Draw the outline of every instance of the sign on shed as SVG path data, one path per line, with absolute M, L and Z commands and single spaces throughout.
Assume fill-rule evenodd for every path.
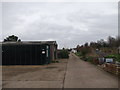
M 112 63 L 113 62 L 113 58 L 106 58 L 106 63 Z

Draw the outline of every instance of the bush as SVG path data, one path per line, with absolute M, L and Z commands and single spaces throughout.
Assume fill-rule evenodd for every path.
M 89 57 L 91 56 L 87 57 L 87 61 L 92 62 L 93 62 L 93 57 Z
M 74 53 L 78 56 L 82 56 L 80 52 L 78 52 Z
M 99 62 L 97 58 L 95 57 L 87 56 L 89 57 L 87 57 L 84 59 L 82 59 L 96 65 L 100 63 Z
M 112 54 L 105 57 L 106 58 L 114 58 L 116 61 L 120 62 L 120 55 L 118 54 Z
M 67 50 L 63 50 L 58 53 L 58 58 L 65 59 L 69 58 L 69 52 Z

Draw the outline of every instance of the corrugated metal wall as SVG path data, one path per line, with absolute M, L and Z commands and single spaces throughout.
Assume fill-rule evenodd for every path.
M 17 44 L 11 45 L 13 44 L 9 45 L 11 44 L 7 45 L 9 44 L 5 45 L 2 45 L 2 65 L 38 65 L 47 64 L 51 62 L 50 53 L 50 46 L 45 44 L 46 45 L 40 45 L 34 44 L 36 45 L 32 44 L 34 45 L 30 44 L 23 44 L 25 45 L 21 44 Z

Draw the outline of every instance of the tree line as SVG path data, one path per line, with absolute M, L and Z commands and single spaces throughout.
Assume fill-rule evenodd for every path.
M 81 52 L 81 53 L 84 57 L 87 53 L 91 52 L 91 49 L 98 49 L 98 50 L 102 48 L 111 48 L 111 49 L 115 47 L 116 48 L 118 48 L 120 45 L 120 37 L 115 37 L 117 38 L 110 36 L 109 36 L 106 41 L 103 39 L 101 39 L 96 42 L 92 42 L 88 43 L 88 42 L 83 45 L 77 45 L 76 49 L 78 53 L 79 52 Z
M 2 41 L 5 42 L 21 42 L 21 38 L 20 40 L 17 36 L 14 35 L 12 35 L 7 37 Z

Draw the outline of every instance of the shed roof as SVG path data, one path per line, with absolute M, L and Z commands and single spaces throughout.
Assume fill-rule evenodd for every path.
M 0 44 L 4 44 L 2 45 L 9 44 L 41 44 L 39 45 L 46 44 L 53 45 L 57 45 L 56 41 L 27 41 L 15 42 L 7 41 L 9 42 L 1 42 Z

